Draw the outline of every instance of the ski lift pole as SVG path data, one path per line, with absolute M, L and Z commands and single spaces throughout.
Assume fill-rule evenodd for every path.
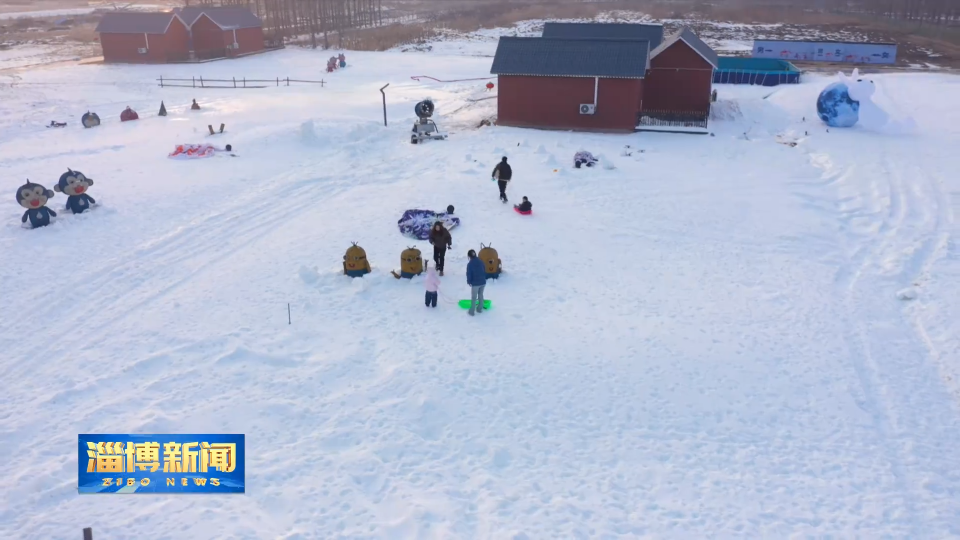
M 380 88 L 380 91 L 382 95 L 383 103 L 383 109 L 384 125 L 386 128 L 387 124 L 387 114 L 384 89 L 389 86 L 388 82 L 384 87 Z

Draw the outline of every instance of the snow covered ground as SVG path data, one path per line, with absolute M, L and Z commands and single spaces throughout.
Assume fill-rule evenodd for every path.
M 824 128 L 815 118 L 815 99 L 826 79 L 772 89 L 722 86 L 713 137 L 652 133 L 612 136 L 474 126 L 496 111 L 480 81 L 442 84 L 410 81 L 411 74 L 450 80 L 487 76 L 490 59 L 450 54 L 348 53 L 348 70 L 320 75 L 327 51 L 284 50 L 244 59 L 189 66 L 78 66 L 23 72 L 17 86 L 0 85 L 0 244 L 0 395 L 0 533 L 7 538 L 70 538 L 92 525 L 97 538 L 779 538 L 799 536 L 946 538 L 960 536 L 960 305 L 960 176 L 959 77 L 934 73 L 878 76 L 875 101 L 895 117 L 914 117 L 919 127 L 907 135 Z M 76 434 L 95 433 L 246 433 L 247 493 L 240 496 L 78 496 Z M 390 278 L 406 245 L 428 246 L 400 236 L 395 222 L 407 208 L 443 209 L 451 203 L 460 217 L 441 290 L 447 301 L 466 297 L 465 252 L 488 242 L 499 250 L 506 273 L 486 288 L 494 309 L 473 319 L 444 299 L 435 311 L 423 308 L 423 281 Z M 26 178 L 50 187 L 69 166 L 96 180 L 89 193 L 101 204 L 88 214 L 69 215 L 59 194 L 49 204 L 60 216 L 46 229 L 24 230 L 13 194 Z M 158 77 L 321 78 L 330 84 L 238 90 L 158 88 Z M 416 100 L 433 97 L 450 140 L 415 146 L 407 142 Z M 489 171 L 503 154 L 513 163 L 512 202 L 529 195 L 535 214 L 524 218 L 499 202 Z M 233 143 L 237 156 L 174 162 L 166 154 L 183 142 Z M 341 256 L 353 240 L 365 248 L 375 271 L 355 281 L 340 275 Z M 617 168 L 573 170 L 570 160 L 583 147 Z M 98 112 L 104 125 L 84 131 L 78 117 L 87 110 Z M 127 104 L 140 111 L 141 121 L 121 124 L 117 117 Z M 389 127 L 382 126 L 380 87 L 386 84 Z M 206 125 L 226 123 L 227 134 L 205 137 Z M 43 128 L 52 119 L 70 123 L 63 129 Z M 171 115 L 155 116 L 162 99 Z M 187 110 L 194 97 L 204 109 Z
M 83 8 L 75 8 L 57 9 L 34 11 L 13 11 L 0 13 L 0 20 L 22 18 L 52 17 L 57 16 L 82 15 L 91 13 L 97 8 L 93 7 L 87 7 Z

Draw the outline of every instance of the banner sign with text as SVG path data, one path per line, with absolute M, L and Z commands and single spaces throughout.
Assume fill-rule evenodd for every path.
M 753 48 L 753 58 L 770 58 L 791 61 L 831 62 L 838 63 L 871 64 L 895 64 L 897 56 L 897 45 L 890 43 L 858 43 L 774 40 L 755 40 Z
M 78 488 L 80 493 L 245 493 L 244 475 L 245 471 L 244 434 L 161 434 L 143 435 L 121 434 L 79 434 L 78 439 Z

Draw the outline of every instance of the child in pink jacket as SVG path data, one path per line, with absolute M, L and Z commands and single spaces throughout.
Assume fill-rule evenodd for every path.
M 425 305 L 428 307 L 437 307 L 438 290 L 440 285 L 440 281 L 436 271 L 433 267 L 428 266 L 425 281 L 424 281 L 426 290 L 425 297 Z

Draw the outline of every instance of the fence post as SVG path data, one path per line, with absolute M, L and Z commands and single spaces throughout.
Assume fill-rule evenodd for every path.
M 386 128 L 387 124 L 387 115 L 385 99 L 385 94 L 384 89 L 389 86 L 389 82 L 385 86 L 380 89 L 380 91 L 382 95 L 383 103 L 383 107 L 384 125 Z
M 93 529 L 89 527 L 83 529 L 83 539 L 86 540 L 93 540 L 92 530 Z
M 159 81 L 160 79 L 160 86 L 162 89 L 163 85 L 163 79 L 161 74 Z
M 204 87 L 204 84 L 202 76 L 200 76 L 201 89 L 202 88 Z
M 277 78 L 276 83 L 277 86 L 279 86 L 279 78 Z
M 233 85 L 235 89 L 236 87 L 236 82 L 235 77 L 232 77 L 233 81 Z
M 196 88 L 196 78 L 194 75 L 192 78 L 192 82 L 193 88 Z
M 286 86 L 289 86 L 290 85 L 290 81 L 288 76 L 286 79 Z
M 245 80 L 245 75 L 243 78 L 243 85 L 244 89 L 246 87 Z

